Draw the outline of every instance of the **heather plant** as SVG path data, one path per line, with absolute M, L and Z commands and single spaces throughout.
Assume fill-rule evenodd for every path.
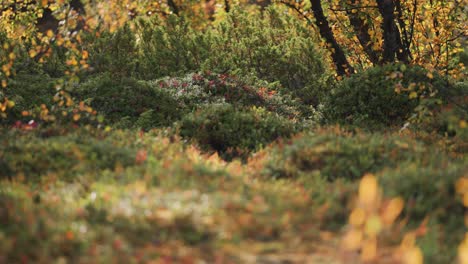
M 165 91 L 188 108 L 193 110 L 204 105 L 222 103 L 227 103 L 237 107 L 247 107 L 251 106 L 264 107 L 269 111 L 274 112 L 289 118 L 301 118 L 310 117 L 314 111 L 314 107 L 306 106 L 286 92 L 282 91 L 282 87 L 276 83 L 270 83 L 265 81 L 227 74 L 218 74 L 206 71 L 207 72 L 194 73 L 188 74 L 183 77 L 168 77 L 148 82 L 156 89 L 161 89 Z

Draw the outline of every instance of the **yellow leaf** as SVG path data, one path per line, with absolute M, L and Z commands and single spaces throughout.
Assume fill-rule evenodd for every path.
M 459 246 L 458 249 L 458 256 L 459 264 L 468 264 L 468 233 L 466 233 L 465 236 L 465 238 Z
M 6 80 L 2 80 L 1 82 L 1 86 L 4 88 L 8 87 L 7 86 L 7 81 Z
M 412 247 L 404 253 L 403 258 L 403 263 L 406 264 L 423 264 L 423 256 L 421 250 L 417 247 Z
M 468 178 L 464 177 L 463 177 L 458 180 L 457 181 L 455 186 L 456 188 L 456 192 L 462 195 L 467 192 L 468 192 Z
M 356 250 L 360 248 L 363 239 L 363 235 L 362 231 L 358 230 L 350 230 L 345 236 L 343 240 L 344 247 L 348 250 Z
M 80 114 L 75 114 L 74 116 L 73 114 L 73 119 L 74 121 L 78 121 L 80 118 Z
M 460 120 L 459 123 L 459 127 L 462 128 L 466 128 L 467 126 L 467 122 L 464 120 Z
M 2 65 L 2 71 L 6 73 L 7 72 L 11 69 L 10 68 L 8 64 L 4 64 L 6 65 Z
M 14 101 L 10 101 L 10 99 L 7 103 L 7 105 L 9 108 L 13 108 L 15 106 L 15 102 Z
M 365 174 L 360 183 L 359 190 L 359 201 L 364 205 L 371 206 L 369 205 L 375 204 L 378 199 L 378 184 L 376 179 L 374 175 L 370 174 Z
M 463 203 L 465 207 L 468 207 L 468 192 L 465 192 L 463 195 Z
M 377 236 L 380 232 L 382 228 L 382 224 L 380 218 L 376 215 L 374 215 L 370 217 L 369 218 L 366 222 L 365 227 L 365 233 L 369 236 L 373 237 Z
M 412 99 L 417 98 L 417 93 L 414 91 L 412 91 L 409 95 L 409 99 Z
M 382 219 L 385 224 L 390 225 L 394 222 L 401 212 L 403 208 L 404 204 L 404 202 L 402 198 L 393 198 L 388 204 L 385 209 L 382 215 Z
M 374 260 L 377 256 L 377 242 L 375 238 L 372 238 L 365 241 L 364 242 L 362 247 L 361 258 L 364 262 L 366 262 Z
M 433 75 L 431 72 L 428 72 L 426 76 L 430 79 L 433 79 L 434 76 Z
M 79 63 L 78 62 L 75 57 L 70 58 L 72 59 L 66 61 L 66 64 L 70 66 L 70 65 L 75 66 Z
M 54 36 L 54 32 L 52 30 L 48 30 L 46 33 L 47 37 L 52 38 Z
M 350 215 L 349 223 L 354 226 L 357 227 L 358 227 L 364 224 L 366 214 L 364 210 L 360 208 L 355 208 Z
M 34 58 L 37 54 L 38 53 L 34 50 L 30 50 L 29 52 L 29 56 L 32 58 Z
M 412 232 L 406 234 L 405 235 L 400 245 L 401 249 L 406 250 L 410 248 L 414 247 L 416 237 L 414 233 Z

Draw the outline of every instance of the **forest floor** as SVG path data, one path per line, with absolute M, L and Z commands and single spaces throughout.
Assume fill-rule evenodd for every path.
M 156 131 L 147 133 L 128 130 L 115 130 L 107 131 L 81 128 L 69 130 L 61 128 L 38 129 L 31 131 L 13 130 L 5 131 L 1 141 L 1 171 L 4 178 L 0 185 L 0 263 L 32 262 L 45 263 L 55 259 L 77 263 L 204 263 L 257 263 L 361 263 L 358 251 L 343 250 L 342 239 L 349 228 L 347 224 L 354 200 L 358 193 L 358 181 L 327 181 L 317 176 L 346 161 L 343 171 L 353 170 L 346 154 L 333 154 L 334 161 L 321 160 L 314 170 L 297 170 L 293 176 L 274 179 L 269 176 L 276 150 L 293 146 L 301 137 L 284 142 L 278 142 L 255 154 L 245 163 L 238 161 L 227 162 L 219 158 L 217 154 L 200 152 L 195 146 L 186 144 L 176 136 L 165 136 Z M 397 263 L 394 257 L 403 233 L 403 225 L 394 229 L 390 228 L 379 237 L 378 263 Z M 389 137 L 385 143 L 397 142 L 392 151 L 381 146 L 376 148 L 390 156 L 394 151 L 422 153 L 431 149 L 423 144 L 418 146 L 410 136 L 402 136 L 398 139 Z M 333 143 L 307 147 L 310 157 L 338 148 L 349 149 L 344 143 Z M 316 136 L 333 135 L 333 129 L 316 130 Z M 335 138 L 350 138 L 336 132 Z M 292 162 L 286 166 L 301 166 Z M 388 171 L 388 167 L 375 172 Z

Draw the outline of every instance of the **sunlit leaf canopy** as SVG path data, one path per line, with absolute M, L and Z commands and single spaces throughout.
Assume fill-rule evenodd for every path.
M 422 65 L 427 68 L 439 70 L 447 70 L 446 67 L 453 55 L 459 53 L 466 44 L 468 30 L 467 21 L 467 10 L 468 2 L 464 0 L 447 1 L 439 0 L 383 1 L 366 0 L 362 1 L 350 0 L 338 0 L 318 1 L 300 0 L 296 1 L 282 0 L 280 2 L 289 6 L 299 15 L 313 24 L 314 16 L 311 3 L 321 6 L 339 45 L 345 52 L 351 65 L 358 69 L 366 68 L 370 65 L 380 64 L 384 61 L 384 16 L 379 6 L 390 2 L 394 5 L 392 21 L 394 25 L 394 31 L 398 32 L 401 44 L 401 48 L 395 52 L 400 53 L 406 58 L 397 58 L 402 61 L 406 60 L 410 63 Z M 463 71 L 462 64 L 448 69 L 451 76 L 458 77 Z M 330 48 L 329 43 L 324 42 L 323 46 Z

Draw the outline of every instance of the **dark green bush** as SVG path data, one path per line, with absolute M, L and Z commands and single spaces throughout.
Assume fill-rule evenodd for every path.
M 3 122 L 10 123 L 24 119 L 21 114 L 22 111 L 29 111 L 40 106 L 42 104 L 50 105 L 53 101 L 53 98 L 56 91 L 54 87 L 56 79 L 53 79 L 45 74 L 29 74 L 20 73 L 9 80 L 8 86 L 6 89 L 2 89 L 3 95 L 0 92 L 0 102 L 5 97 L 14 102 L 15 105 L 8 113 L 7 119 L 3 119 Z
M 25 135 L 18 131 L 2 131 L 4 136 L 0 145 L 0 178 L 5 177 L 10 178 L 22 173 L 26 179 L 34 181 L 39 179 L 39 177 L 50 173 L 59 173 L 60 176 L 66 179 L 81 171 L 93 171 L 105 169 L 113 169 L 118 164 L 125 166 L 134 165 L 136 149 L 130 146 L 124 147 L 118 146 L 112 142 L 112 138 L 104 138 L 98 139 L 87 134 L 86 130 L 80 129 L 81 134 L 77 133 L 65 135 L 58 135 L 50 137 L 46 137 L 47 131 Z M 16 140 L 10 140 L 16 136 L 19 138 Z
M 210 37 L 211 51 L 210 55 L 204 64 L 204 68 L 218 72 L 229 72 L 241 75 L 248 75 L 252 74 L 258 78 L 272 82 L 278 81 L 287 89 L 292 91 L 307 103 L 317 103 L 319 93 L 322 89 L 324 77 L 326 73 L 321 54 L 317 51 L 312 31 L 294 16 L 284 15 L 281 9 L 270 7 L 263 12 L 251 13 L 238 9 L 232 10 L 221 24 L 214 29 Z
M 389 64 L 372 68 L 361 73 L 355 74 L 339 83 L 331 92 L 327 98 L 325 104 L 324 114 L 329 123 L 334 123 L 360 125 L 372 127 L 380 127 L 383 125 L 400 125 L 403 121 L 408 119 L 418 104 L 420 95 L 428 96 L 433 92 L 443 91 L 447 83 L 443 78 L 436 74 L 431 79 L 429 72 L 425 69 L 418 66 L 409 66 L 398 64 Z
M 170 125 L 175 120 L 181 117 L 183 110 L 182 105 L 162 89 L 156 89 L 144 82 L 135 80 L 130 78 L 114 79 L 108 74 L 103 74 L 90 79 L 81 85 L 73 91 L 77 97 L 89 103 L 92 107 L 105 116 L 107 121 L 111 124 L 119 121 L 124 118 L 127 118 L 130 124 L 134 124 L 140 119 L 138 123 L 146 129 L 153 127 L 164 126 Z
M 138 61 L 138 51 L 135 34 L 128 24 L 113 33 L 104 31 L 97 36 L 95 32 L 89 32 L 84 35 L 84 47 L 89 53 L 89 57 L 88 62 L 91 68 L 91 73 L 100 73 L 107 72 L 111 74 L 114 78 L 119 77 L 125 77 L 134 76 Z
M 295 138 L 287 144 L 283 143 L 272 147 L 265 170 L 264 175 L 275 178 L 296 177 L 310 173 L 318 173 L 327 180 L 335 180 L 339 178 L 350 180 L 358 179 L 366 173 L 374 173 L 386 168 L 398 167 L 402 162 L 409 161 L 417 162 L 421 166 L 425 166 L 444 155 L 444 153 L 425 146 L 416 140 L 397 136 L 389 136 L 378 134 L 360 134 L 352 136 L 337 135 L 333 133 L 322 132 L 317 134 L 313 133 L 308 133 Z M 429 151 L 432 155 L 426 155 Z
M 145 79 L 155 79 L 167 76 L 175 76 L 200 70 L 202 64 L 210 54 L 217 51 L 211 50 L 209 41 L 204 33 L 195 29 L 182 17 L 178 17 L 175 15 L 171 15 L 166 20 L 162 21 L 156 17 L 146 20 L 139 21 L 138 26 L 138 32 L 140 39 L 139 44 L 138 71 L 138 75 Z
M 220 103 L 227 103 L 237 108 L 242 108 L 255 106 L 260 107 L 284 117 L 299 119 L 310 114 L 313 108 L 306 107 L 289 95 L 277 91 L 277 85 L 273 85 L 263 81 L 253 81 L 226 74 L 217 74 L 206 72 L 198 74 L 189 74 L 184 77 L 176 78 L 166 78 L 153 81 L 138 81 L 131 78 L 121 78 L 115 79 L 109 74 L 97 75 L 75 88 L 72 92 L 77 98 L 88 103 L 101 114 L 105 116 L 106 120 L 120 128 L 139 127 L 147 130 L 155 127 L 168 126 L 173 122 L 179 120 L 185 115 L 203 106 Z
M 145 79 L 155 79 L 166 76 L 175 76 L 204 69 L 220 73 L 228 73 L 240 76 L 250 76 L 270 82 L 280 82 L 285 89 L 292 92 L 307 103 L 317 103 L 318 97 L 323 90 L 326 71 L 321 55 L 317 50 L 311 29 L 306 26 L 299 20 L 293 16 L 283 15 L 281 10 L 271 7 L 261 13 L 257 12 L 251 13 L 238 9 L 232 10 L 220 24 L 202 31 L 194 29 L 185 19 L 171 16 L 163 23 L 157 19 L 140 21 L 139 26 L 140 41 L 139 46 L 140 52 L 138 74 Z
M 248 156 L 249 152 L 254 151 L 278 138 L 287 137 L 297 131 L 296 125 L 291 121 L 261 109 L 253 109 L 247 110 L 237 109 L 230 105 L 222 104 L 208 106 L 198 111 L 187 116 L 181 121 L 180 133 L 183 137 L 190 138 L 194 138 L 205 149 L 212 149 L 218 151 L 226 159 L 231 159 L 239 156 L 244 158 Z

